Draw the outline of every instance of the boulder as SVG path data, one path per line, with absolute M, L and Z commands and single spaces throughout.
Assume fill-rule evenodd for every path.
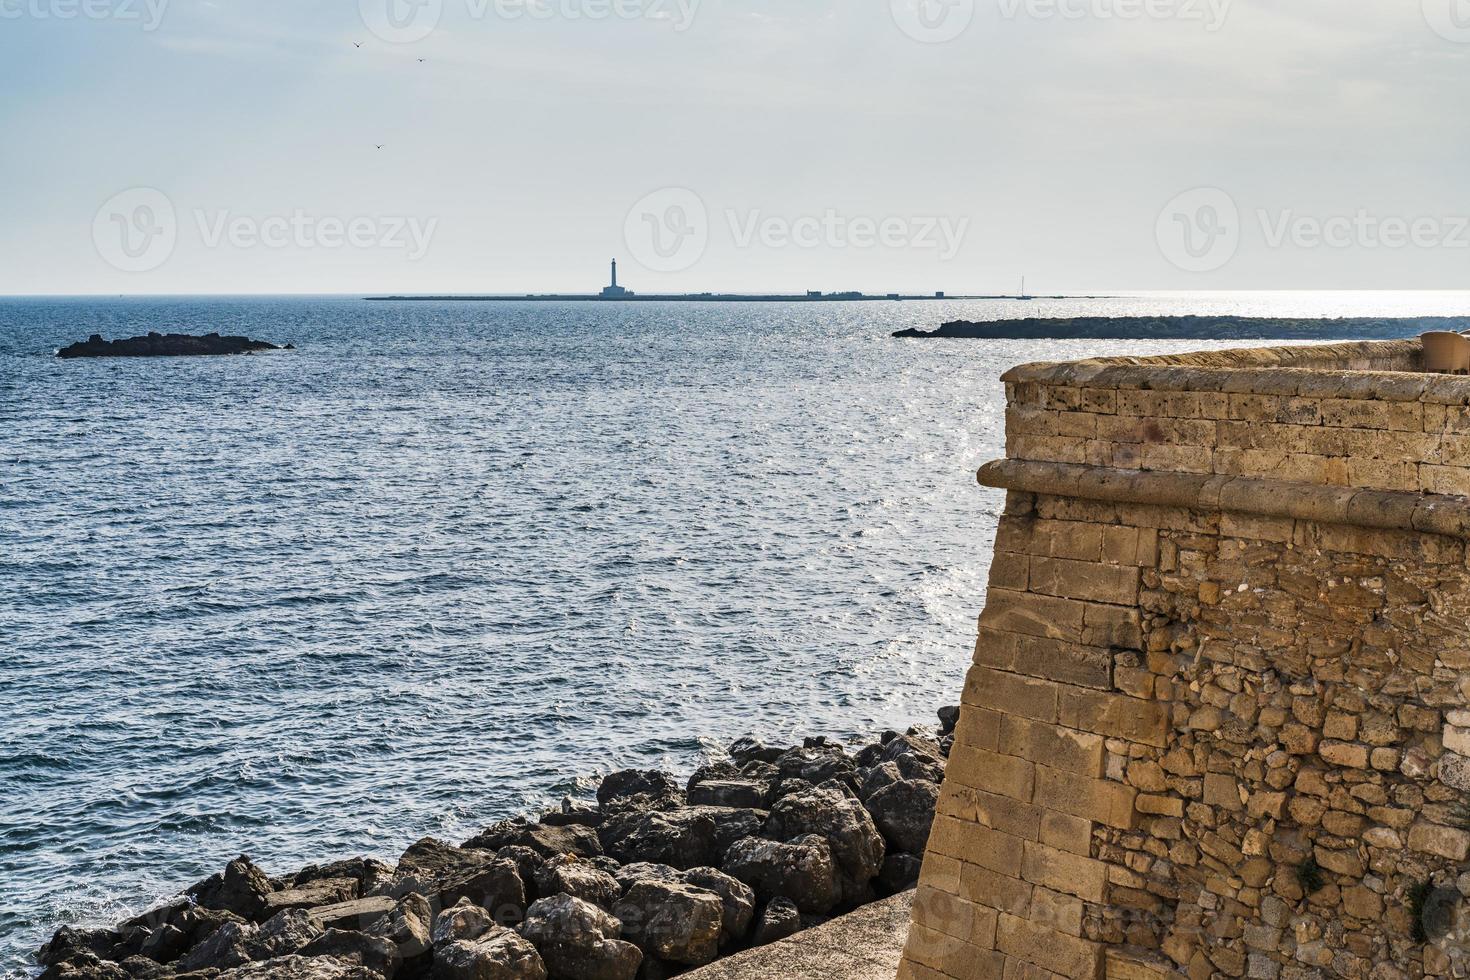
M 684 794 L 675 778 L 669 773 L 653 770 L 624 770 L 610 774 L 602 780 L 597 792 L 598 804 L 604 815 L 644 810 L 667 810 L 676 809 L 685 803 Z
M 508 847 L 525 847 L 544 857 L 551 857 L 561 854 L 574 854 L 581 857 L 591 857 L 603 853 L 597 832 L 590 828 L 577 825 L 557 826 L 530 823 L 523 820 L 509 820 L 492 826 L 464 843 L 465 848 L 481 848 L 498 851 Z
M 730 745 L 728 752 L 737 765 L 744 766 L 753 761 L 757 762 L 774 763 L 786 750 L 781 748 L 768 746 L 758 738 L 750 737 L 742 737 Z
M 242 856 L 229 863 L 224 871 L 197 883 L 185 892 L 187 897 L 200 907 L 231 912 L 248 921 L 258 921 L 266 910 L 265 897 L 275 890 L 266 874 L 251 862 L 248 856 Z
M 769 806 L 771 787 L 768 783 L 735 778 L 731 779 L 712 779 L 696 784 L 688 791 L 689 804 L 737 808 L 763 809 Z
M 937 716 L 940 722 L 940 727 L 939 731 L 941 736 L 948 736 L 954 733 L 958 723 L 960 712 L 960 706 L 945 706 L 938 709 Z
M 831 847 L 826 838 L 818 835 L 807 835 L 785 843 L 762 838 L 747 838 L 732 845 L 722 866 L 723 871 L 749 886 L 763 899 L 782 897 L 791 899 L 801 911 L 823 914 L 839 903 L 841 891 Z
M 750 927 L 754 915 L 755 901 L 754 891 L 741 881 L 714 868 L 704 867 L 692 869 L 684 874 L 684 880 L 690 884 L 714 893 L 721 899 L 723 914 L 721 945 L 728 945 L 743 939 Z
M 439 906 L 452 906 L 466 899 L 490 911 L 494 919 L 502 924 L 520 921 L 529 902 L 528 889 L 516 861 L 506 858 L 498 858 L 488 864 L 469 869 L 441 883 L 437 898 Z
M 329 929 L 296 952 L 301 957 L 329 957 L 345 964 L 361 966 L 388 980 L 394 980 L 403 960 L 393 943 L 386 939 L 361 932 L 336 929 Z
M 625 891 L 642 881 L 681 882 L 685 880 L 685 872 L 667 865 L 643 862 L 621 866 L 614 876 L 621 888 Z
M 538 852 L 524 846 L 510 845 L 497 851 L 497 860 L 507 860 L 514 863 L 523 882 L 529 900 L 533 900 L 537 897 L 534 893 L 535 872 L 545 863 L 546 858 Z
M 149 934 L 140 947 L 140 953 L 156 962 L 165 964 L 173 962 L 189 948 L 188 936 L 174 924 L 166 922 L 158 926 Z
M 592 904 L 568 895 L 560 895 L 539 900 L 532 905 L 519 931 L 540 953 L 550 976 L 559 980 L 633 980 L 644 957 L 638 947 L 619 939 L 622 924 L 614 916 Z
M 752 943 L 756 946 L 765 945 L 788 937 L 801 930 L 802 926 L 800 909 L 790 899 L 776 896 L 762 910 L 756 922 Z
M 454 906 L 443 910 L 436 917 L 431 934 L 432 941 L 436 948 L 445 943 L 464 940 L 473 940 L 489 931 L 495 924 L 490 914 L 487 910 L 464 899 Z
M 514 931 L 500 926 L 494 926 L 475 938 L 455 940 L 436 948 L 430 976 L 433 980 L 546 980 L 548 973 L 545 963 L 533 944 Z
M 614 915 L 622 922 L 622 935 L 656 958 L 683 965 L 696 966 L 711 962 L 716 958 L 723 927 L 724 910 L 719 895 L 688 884 L 644 880 L 634 885 L 614 908 Z
M 219 973 L 213 980 L 382 980 L 381 976 L 360 965 L 347 963 L 328 957 L 308 957 L 296 955 L 245 965 Z
M 866 808 L 883 838 L 897 850 L 913 854 L 924 853 L 930 833 L 939 796 L 939 786 L 934 782 L 914 780 L 901 780 L 890 784 L 879 790 L 866 801 Z
M 115 930 L 103 929 L 80 929 L 64 925 L 55 932 L 52 938 L 35 955 L 37 962 L 45 967 L 79 958 L 79 954 L 88 954 L 99 959 L 115 958 L 123 936 Z
M 71 957 L 51 965 L 40 974 L 37 980 L 132 980 L 131 974 L 118 963 L 105 961 L 90 952 L 79 950 Z
M 429 952 L 432 944 L 431 935 L 434 916 L 429 900 L 416 892 L 402 898 L 393 909 L 364 930 L 368 935 L 382 938 L 392 943 L 404 961 L 411 961 Z
M 895 764 L 903 778 L 925 780 L 939 783 L 943 781 L 945 764 L 938 742 L 912 735 L 904 735 L 895 738 L 885 745 L 881 760 Z
M 308 866 L 287 879 L 286 887 L 299 889 L 309 887 L 320 881 L 350 879 L 356 883 L 356 893 L 346 897 L 355 898 L 372 894 L 390 883 L 395 873 L 394 867 L 380 860 L 359 857 L 325 864 Z
M 913 887 L 917 884 L 922 866 L 922 857 L 912 854 L 890 851 L 886 856 L 878 877 L 879 884 L 889 893 L 896 893 Z
M 763 836 L 779 841 L 790 841 L 801 836 L 818 835 L 827 839 L 838 870 L 840 889 L 839 902 L 855 903 L 863 900 L 871 893 L 871 882 L 881 869 L 885 853 L 884 841 L 863 804 L 834 786 L 828 785 L 788 796 L 778 801 L 773 807 L 762 831 Z M 804 911 L 827 911 L 803 908 Z
M 735 763 L 729 760 L 718 760 L 702 765 L 695 769 L 686 784 L 686 793 L 692 793 L 695 786 L 705 781 L 735 779 L 741 777 L 741 771 Z
M 361 931 L 397 908 L 398 901 L 390 896 L 373 896 L 327 906 L 318 907 L 308 910 L 308 914 L 315 925 L 324 930 L 336 928 L 357 931 Z
M 252 962 L 251 949 L 256 938 L 257 927 L 252 924 L 228 920 L 201 942 L 178 960 L 176 972 L 185 973 L 209 969 L 223 970 Z
M 622 887 L 612 875 L 597 869 L 588 862 L 571 855 L 563 855 L 549 860 L 538 870 L 536 878 L 537 894 L 543 897 L 566 894 L 610 910 L 622 893 Z
M 782 779 L 801 779 L 815 785 L 834 779 L 841 781 L 855 788 L 857 784 L 856 765 L 853 759 L 839 746 L 817 746 L 819 747 L 794 749 L 782 754 L 775 762 Z
M 300 885 L 269 893 L 263 897 L 261 916 L 267 920 L 286 910 L 303 910 L 322 905 L 334 904 L 358 898 L 360 885 L 354 878 L 324 878 L 307 881 Z
M 602 819 L 602 812 L 598 806 L 580 801 L 576 801 L 569 797 L 564 797 L 558 809 L 544 813 L 539 819 L 539 823 L 556 826 L 578 825 L 592 827 L 598 826 Z
M 718 865 L 726 848 L 735 840 L 757 833 L 766 818 L 765 811 L 746 808 L 699 806 L 669 812 L 649 811 L 625 813 L 609 817 L 599 829 L 604 846 L 611 856 L 624 864 L 646 862 L 665 864 L 680 869 Z
M 246 946 L 250 960 L 264 960 L 288 955 L 296 952 L 321 934 L 322 929 L 312 921 L 308 913 L 300 909 L 290 909 L 279 912 L 257 929 L 252 941 Z
M 858 790 L 859 798 L 865 802 L 882 789 L 894 783 L 901 781 L 903 777 L 897 765 L 892 762 L 885 762 L 860 771 L 859 777 L 860 781 Z

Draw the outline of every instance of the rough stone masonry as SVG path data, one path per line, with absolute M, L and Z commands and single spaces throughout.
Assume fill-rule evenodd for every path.
M 1470 976 L 1470 580 L 1470 379 L 1421 372 L 1421 343 L 1411 340 L 1023 366 L 1007 374 L 1007 459 L 984 467 L 981 482 L 1008 491 L 961 717 L 924 863 L 901 980 L 1077 978 L 1401 978 Z

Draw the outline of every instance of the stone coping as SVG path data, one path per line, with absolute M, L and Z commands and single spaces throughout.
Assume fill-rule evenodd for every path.
M 862 980 L 894 980 L 908 933 L 915 892 L 910 890 L 854 911 L 770 945 L 743 952 L 685 974 L 686 980 Z
M 1001 376 L 1004 382 L 1107 388 L 1242 393 L 1329 398 L 1355 398 L 1470 405 L 1470 377 L 1423 373 L 1420 369 L 1422 343 L 1415 339 L 1268 348 L 1253 348 L 1148 357 L 1097 358 L 1070 362 L 1047 362 L 1019 365 Z
M 1104 467 L 1007 459 L 989 463 L 980 469 L 978 479 L 983 486 L 1027 493 L 1124 503 L 1177 507 L 1194 510 L 1223 511 L 1380 529 L 1427 533 L 1470 539 L 1470 498 L 1397 491 L 1379 491 L 1257 478 L 1117 469 Z

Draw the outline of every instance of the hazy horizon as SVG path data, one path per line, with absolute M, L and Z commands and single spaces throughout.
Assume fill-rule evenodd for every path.
M 900 0 L 861 9 L 828 0 L 372 0 L 309 8 L 279 0 L 91 0 L 85 16 L 73 0 L 0 0 L 0 49 L 12 83 L 0 100 L 0 172 L 8 219 L 0 227 L 0 293 L 8 295 L 340 295 L 592 292 L 606 283 L 608 259 L 620 258 L 623 285 L 640 293 L 843 291 L 990 294 L 1064 295 L 1243 289 L 1450 289 L 1470 252 L 1470 217 L 1457 180 L 1470 155 L 1460 121 L 1470 67 L 1470 22 L 1450 0 L 1383 5 L 1309 0 L 1282 11 L 1262 0 Z

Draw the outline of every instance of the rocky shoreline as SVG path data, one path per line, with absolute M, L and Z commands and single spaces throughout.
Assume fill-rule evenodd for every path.
M 62 928 L 37 954 L 42 980 L 418 980 L 662 980 L 747 948 L 775 941 L 916 884 L 959 709 L 944 708 L 938 730 L 921 726 L 851 749 L 819 736 L 789 749 L 746 738 L 731 744 L 728 758 L 702 766 L 683 784 L 666 772 L 626 770 L 605 777 L 593 802 L 568 800 L 538 818 L 501 821 L 457 846 L 427 837 L 410 846 L 394 865 L 364 857 L 311 867 L 274 879 L 244 856 L 169 903 L 107 929 Z
M 1301 318 L 1186 315 L 1015 319 L 979 322 L 950 321 L 931 331 L 907 329 L 892 333 L 894 338 L 947 339 L 1131 339 L 1135 340 L 1166 339 L 1235 340 L 1284 339 L 1342 340 L 1407 338 L 1431 331 L 1459 332 L 1470 329 L 1470 317 L 1347 318 Z
M 249 354 L 260 351 L 294 350 L 293 344 L 281 346 L 240 336 L 221 336 L 218 332 L 200 336 L 151 332 L 144 336 L 108 341 L 98 334 L 91 335 L 87 341 L 75 343 L 59 350 L 56 357 L 64 359 L 106 357 L 157 357 Z

